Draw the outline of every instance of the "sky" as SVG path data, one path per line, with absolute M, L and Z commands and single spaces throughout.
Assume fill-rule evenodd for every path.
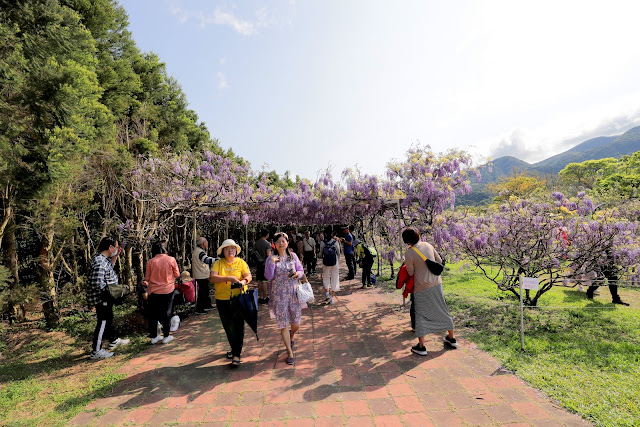
M 336 178 L 346 168 L 358 168 L 362 173 L 383 175 L 387 162 L 404 159 L 406 151 L 414 144 L 429 145 L 435 153 L 457 148 L 472 153 L 478 165 L 507 154 L 534 163 L 566 150 L 590 138 L 620 134 L 640 123 L 640 30 L 636 20 L 640 13 L 640 2 L 607 0 L 466 1 L 398 0 L 118 0 L 127 11 L 134 40 L 144 52 L 154 51 L 181 85 L 192 108 L 224 149 L 230 149 L 251 163 L 253 170 L 277 170 L 313 180 L 328 168 Z

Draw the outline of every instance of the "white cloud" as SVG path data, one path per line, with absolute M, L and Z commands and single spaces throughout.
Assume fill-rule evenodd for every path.
M 224 65 L 228 63 L 229 59 L 225 57 L 221 57 L 223 58 L 220 58 L 219 63 L 220 65 Z
M 495 139 L 478 143 L 485 153 L 490 153 L 490 157 L 494 159 L 504 156 L 512 156 L 531 163 L 535 163 L 574 147 L 594 137 L 619 135 L 633 127 L 640 126 L 640 108 L 630 108 L 608 116 L 604 114 L 598 117 L 584 114 L 579 122 L 578 117 L 564 116 L 564 123 L 547 123 L 534 129 L 524 128 L 516 128 L 504 135 Z
M 258 25 L 251 22 L 237 18 L 233 13 L 223 11 L 217 7 L 212 18 L 207 16 L 205 23 L 211 23 L 219 25 L 227 25 L 234 29 L 238 33 L 244 35 L 252 35 L 256 33 L 260 20 L 258 20 Z
M 224 90 L 229 88 L 230 87 L 227 80 L 226 76 L 223 72 L 219 72 L 217 73 L 218 83 L 218 89 L 220 90 Z
M 256 35 L 259 28 L 267 27 L 267 23 L 269 15 L 267 9 L 263 8 L 258 9 L 254 12 L 255 18 L 253 21 L 240 18 L 230 11 L 224 10 L 220 7 L 216 7 L 212 14 L 201 10 L 185 10 L 174 4 L 169 4 L 169 11 L 172 15 L 177 16 L 180 23 L 184 24 L 189 21 L 193 20 L 199 23 L 200 28 L 204 28 L 210 25 L 214 25 L 227 26 L 233 29 L 236 33 L 247 36 Z

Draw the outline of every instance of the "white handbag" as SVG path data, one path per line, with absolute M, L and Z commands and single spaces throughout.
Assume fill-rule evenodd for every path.
M 313 290 L 310 284 L 311 283 L 306 282 L 304 283 L 299 283 L 298 286 L 298 298 L 300 303 L 302 304 L 307 303 L 314 300 L 315 298 L 313 294 Z

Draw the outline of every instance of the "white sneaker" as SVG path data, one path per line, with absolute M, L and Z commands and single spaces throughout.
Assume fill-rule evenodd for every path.
M 336 304 L 335 303 L 334 298 L 330 298 L 329 304 L 332 305 Z
M 163 338 L 162 341 L 163 344 L 167 344 L 174 340 L 174 337 L 171 335 L 168 336 Z
M 111 342 L 109 346 L 109 350 L 113 350 L 120 346 L 124 346 L 128 344 L 129 344 L 130 340 L 129 339 L 125 339 L 117 338 L 115 341 Z
M 179 316 L 176 315 L 172 317 L 170 321 L 170 332 L 174 332 L 178 330 L 180 324 L 180 320 Z
M 90 354 L 90 358 L 93 359 L 102 359 L 109 358 L 113 356 L 113 353 L 107 351 L 103 349 L 99 349 L 101 350 L 94 351 Z
M 150 344 L 155 344 L 159 343 L 163 339 L 162 335 L 158 335 L 154 338 L 151 338 L 150 342 L 152 343 Z
M 595 290 L 594 290 L 593 294 L 596 295 L 600 295 L 601 293 L 601 292 L 599 288 Z
M 330 292 L 326 292 L 325 295 L 326 299 L 332 298 L 331 297 L 331 296 Z
M 578 286 L 578 291 L 583 292 L 585 291 L 584 287 L 580 284 Z

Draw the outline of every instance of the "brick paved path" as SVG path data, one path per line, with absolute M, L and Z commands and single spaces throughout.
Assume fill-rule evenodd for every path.
M 458 350 L 445 350 L 442 341 L 444 334 L 431 336 L 427 343 L 428 357 L 412 355 L 409 349 L 416 341 L 410 330 L 408 311 L 400 307 L 401 295 L 373 289 L 361 290 L 358 281 L 344 282 L 336 305 L 312 307 L 304 310 L 300 331 L 296 338 L 296 366 L 285 364 L 286 353 L 274 321 L 269 318 L 267 310 L 261 307 L 259 321 L 259 342 L 247 327 L 241 368 L 230 370 L 225 354 L 229 347 L 216 311 L 184 321 L 171 344 L 152 346 L 120 368 L 128 376 L 107 397 L 94 402 L 72 421 L 72 425 L 121 425 L 258 426 L 421 426 L 496 425 L 523 426 L 590 425 L 582 419 L 565 411 L 513 375 L 501 370 L 497 361 L 462 338 Z M 318 297 L 323 297 L 318 276 L 311 279 Z

